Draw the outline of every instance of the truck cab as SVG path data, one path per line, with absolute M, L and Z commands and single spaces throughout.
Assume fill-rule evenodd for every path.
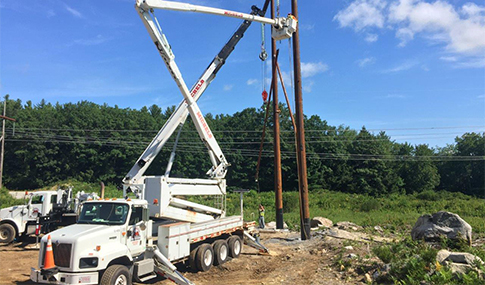
M 136 260 L 144 258 L 143 254 L 147 248 L 147 242 L 151 243 L 152 222 L 148 217 L 148 209 L 146 200 L 114 199 L 88 201 L 83 204 L 77 223 L 63 228 L 50 233 L 53 249 L 55 263 L 58 271 L 54 274 L 46 273 L 41 270 L 32 270 L 31 279 L 37 282 L 55 284 L 112 284 L 113 280 L 109 280 L 112 275 L 113 268 L 117 270 L 123 270 L 124 274 L 115 274 L 119 278 L 131 279 L 131 271 L 135 269 L 133 265 Z M 44 265 L 48 235 L 42 238 L 38 264 L 41 269 Z
M 19 205 L 6 208 L 0 210 L 0 243 L 10 243 L 18 236 L 24 234 L 33 234 L 35 231 L 35 226 L 38 217 L 48 215 L 58 203 L 58 191 L 40 191 L 29 194 L 28 201 L 25 205 Z

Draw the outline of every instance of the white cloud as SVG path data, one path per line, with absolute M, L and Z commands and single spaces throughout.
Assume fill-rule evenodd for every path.
M 485 94 L 484 95 L 480 95 L 476 97 L 479 99 L 484 99 L 485 98 Z
M 373 57 L 368 57 L 366 58 L 360 59 L 356 61 L 358 65 L 362 68 L 368 65 L 370 65 L 374 63 L 375 63 L 375 58 Z
M 254 85 L 258 84 L 259 80 L 257 79 L 248 79 L 247 81 L 247 85 Z
M 338 21 L 341 27 L 352 27 L 356 32 L 380 29 L 394 29 L 396 37 L 400 40 L 399 46 L 403 47 L 418 35 L 427 40 L 443 44 L 448 52 L 465 55 L 476 55 L 485 53 L 485 7 L 472 3 L 467 3 L 460 7 L 453 6 L 451 1 L 438 0 L 431 3 L 420 0 L 392 0 L 388 6 L 383 0 L 355 0 L 346 8 L 340 11 L 335 15 L 334 20 Z M 373 38 L 365 37 L 366 42 Z
M 110 38 L 107 38 L 101 35 L 97 35 L 95 38 L 87 39 L 80 39 L 74 40 L 74 41 L 71 45 L 75 44 L 80 45 L 88 46 L 97 45 L 104 43 L 110 40 Z
M 334 16 L 333 20 L 338 21 L 341 27 L 352 27 L 356 31 L 360 31 L 366 28 L 371 27 L 383 28 L 384 26 L 385 18 L 382 11 L 387 5 L 385 1 L 379 0 L 357 0 L 352 3 L 345 9 L 339 12 Z
M 47 18 L 50 18 L 57 15 L 56 14 L 54 11 L 55 10 L 50 9 L 48 11 L 47 9 L 46 15 L 47 13 Z
M 393 73 L 408 70 L 416 66 L 420 62 L 414 61 L 406 61 L 394 67 L 383 71 L 385 73 Z
M 329 69 L 328 65 L 321 62 L 315 63 L 307 63 L 301 62 L 301 74 L 303 78 L 307 78 L 326 71 Z
M 231 85 L 227 84 L 229 85 L 224 85 L 223 88 L 224 91 L 231 91 L 233 87 L 233 85 Z
M 287 72 L 283 71 L 282 70 L 282 74 L 283 82 L 285 86 L 285 88 L 292 88 L 293 86 L 292 73 Z
M 365 41 L 370 43 L 375 42 L 378 40 L 378 35 L 376 34 L 368 33 L 365 38 Z
M 456 62 L 458 60 L 456 56 L 443 56 L 439 58 L 441 59 L 441 60 L 449 62 Z
M 458 62 L 453 66 L 456 68 L 485 68 L 485 57 L 471 57 L 473 58 L 468 58 L 459 62 Z
M 66 4 L 65 5 L 66 10 L 74 16 L 79 18 L 83 18 L 83 15 L 78 11 L 72 8 Z
M 301 24 L 298 26 L 300 30 L 311 31 L 313 31 L 315 26 L 315 24 Z
M 303 80 L 303 85 L 302 87 L 303 91 L 307 93 L 311 93 L 312 92 L 312 88 L 315 82 L 312 80 L 305 80 L 304 82 Z

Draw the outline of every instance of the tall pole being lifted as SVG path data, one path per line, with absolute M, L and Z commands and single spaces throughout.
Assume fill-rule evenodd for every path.
M 277 55 L 276 40 L 272 37 L 271 43 L 272 53 L 272 79 L 273 101 L 274 134 L 274 182 L 275 198 L 276 220 L 276 229 L 283 229 L 283 210 L 282 187 L 281 156 L 280 137 L 280 121 L 279 123 L 280 110 L 278 104 L 279 103 L 278 96 L 278 83 L 276 63 L 277 63 Z M 274 0 L 271 0 L 271 18 L 276 19 L 275 11 L 275 7 Z
M 294 69 L 295 99 L 296 122 L 298 130 L 297 131 L 297 149 L 298 171 L 299 184 L 301 227 L 301 239 L 306 240 L 311 238 L 310 231 L 310 218 L 308 196 L 307 166 L 306 159 L 305 137 L 304 124 L 303 104 L 302 97 L 301 69 L 300 60 L 299 28 L 299 24 L 293 36 L 293 47 Z M 292 0 L 292 15 L 298 19 L 298 11 L 297 0 Z

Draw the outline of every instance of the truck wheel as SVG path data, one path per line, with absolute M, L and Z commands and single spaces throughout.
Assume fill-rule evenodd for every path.
M 190 252 L 189 259 L 189 265 L 192 271 L 195 272 L 199 270 L 197 267 L 196 259 L 196 255 L 199 248 L 200 247 L 196 247 Z
M 100 284 L 103 285 L 130 285 L 132 284 L 131 275 L 127 267 L 123 265 L 113 265 L 109 267 L 108 267 L 104 273 L 103 273 Z
M 14 227 L 10 224 L 6 223 L 0 225 L 0 243 L 11 243 L 14 239 L 16 235 L 16 231 Z
M 233 258 L 237 258 L 240 254 L 242 250 L 242 244 L 241 239 L 237 236 L 235 235 L 228 238 L 229 252 L 229 256 L 231 256 Z
M 228 243 L 224 240 L 218 240 L 213 243 L 214 256 L 214 265 L 220 265 L 226 262 L 228 258 L 229 252 L 229 248 Z
M 196 256 L 196 267 L 202 271 L 208 271 L 212 266 L 214 259 L 214 252 L 212 246 L 209 244 L 202 244 L 197 251 Z

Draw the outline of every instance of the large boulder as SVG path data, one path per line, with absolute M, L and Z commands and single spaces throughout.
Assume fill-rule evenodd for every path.
M 446 236 L 447 238 L 455 240 L 460 239 L 466 239 L 470 245 L 471 244 L 472 238 L 472 228 L 469 224 L 456 214 L 443 211 L 441 211 L 432 215 L 427 214 L 419 217 L 412 230 L 411 235 L 414 240 L 424 239 L 426 241 L 436 241 L 442 236 Z
M 329 228 L 333 226 L 333 222 L 329 219 L 322 217 L 314 217 L 310 222 L 311 229 L 312 228 L 317 228 L 322 227 Z

